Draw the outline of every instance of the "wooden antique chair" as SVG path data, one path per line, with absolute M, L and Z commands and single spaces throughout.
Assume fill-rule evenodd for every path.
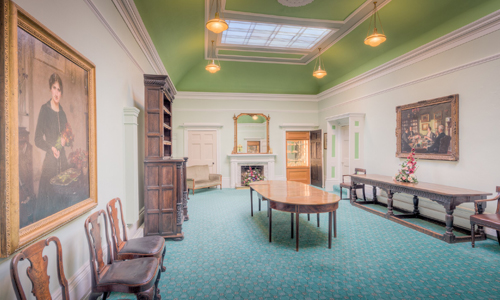
M 110 245 L 107 225 L 106 214 L 104 210 L 99 210 L 88 217 L 85 222 L 84 226 L 89 245 L 92 287 L 89 299 L 94 300 L 103 294 L 103 299 L 107 299 L 111 292 L 131 293 L 136 294 L 137 299 L 158 300 L 162 298 L 159 294 L 158 284 L 160 277 L 159 259 L 152 257 L 146 257 L 130 260 L 120 261 L 114 260 Z M 101 231 L 101 224 L 98 219 L 101 215 L 104 219 L 105 228 L 104 235 L 106 236 L 107 250 L 107 262 L 104 261 L 104 255 L 102 246 Z
M 344 188 L 348 189 L 350 195 L 351 193 L 351 183 L 345 181 L 345 177 L 348 177 L 352 175 L 343 175 L 342 178 L 342 183 L 340 183 L 340 194 L 341 200 L 349 200 L 350 198 L 344 199 L 346 198 L 342 198 L 343 194 L 342 193 L 342 188 Z M 364 201 L 366 201 L 365 188 L 365 184 L 356 184 L 353 189 L 362 189 L 363 193 L 363 197 Z M 356 168 L 355 169 L 354 175 L 362 174 L 366 174 L 366 169 Z
M 472 247 L 475 248 L 475 225 L 484 226 L 491 228 L 496 230 L 497 239 L 500 245 L 500 186 L 496 187 L 497 196 L 491 199 L 477 200 L 475 202 L 475 214 L 470 216 L 471 230 L 471 237 Z M 496 212 L 491 214 L 483 214 L 479 208 L 478 205 L 484 202 L 488 202 L 489 201 L 498 201 L 497 204 Z
M 129 240 L 127 236 L 127 230 L 124 219 L 122 202 L 119 198 L 115 198 L 107 203 L 107 211 L 111 227 L 113 246 L 114 260 L 125 260 L 143 257 L 154 257 L 158 259 L 163 273 L 166 269 L 163 265 L 163 261 L 165 253 L 165 241 L 163 237 L 159 236 L 152 236 L 137 238 Z M 119 211 L 121 218 L 121 227 L 123 231 L 123 238 L 120 229 L 118 217 L 117 202 L 119 205 Z
M 49 288 L 49 277 L 47 273 L 48 260 L 47 256 L 42 255 L 43 251 L 51 242 L 55 242 L 57 253 L 57 271 L 59 284 L 61 287 L 62 300 L 69 300 L 68 282 L 66 279 L 63 268 L 62 257 L 62 248 L 59 239 L 54 236 L 35 243 L 26 248 L 14 256 L 11 262 L 11 278 L 15 293 L 18 300 L 25 300 L 27 299 L 21 284 L 18 271 L 18 265 L 19 261 L 28 260 L 30 264 L 26 271 L 28 277 L 32 283 L 32 294 L 39 300 L 52 299 Z

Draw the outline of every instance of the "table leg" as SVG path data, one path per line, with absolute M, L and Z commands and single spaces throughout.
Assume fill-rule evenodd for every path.
M 253 218 L 253 197 L 252 188 L 250 188 L 250 192 L 251 206 L 251 215 Z
M 317 217 L 317 227 L 320 227 L 320 215 L 318 212 Z
M 299 206 L 296 206 L 296 250 L 298 253 L 299 249 Z
M 337 237 L 336 224 L 336 211 L 334 211 L 333 214 L 333 219 L 334 217 L 333 221 L 334 235 L 335 239 Z
M 269 223 L 269 241 L 271 244 L 272 240 L 272 210 L 269 205 L 268 207 Z
M 414 207 L 413 214 L 418 215 L 419 213 L 418 204 L 419 206 L 419 200 L 418 196 L 414 195 L 413 199 Z
M 294 237 L 294 213 L 291 213 L 291 239 L 295 238 Z
M 387 191 L 388 197 L 387 204 L 388 210 L 387 215 L 391 216 L 395 215 L 393 213 L 393 195 L 394 193 L 390 190 Z
M 268 213 L 268 218 L 270 214 L 269 215 L 270 207 L 270 201 L 271 200 L 267 199 L 267 203 Z
M 259 211 L 261 211 L 261 197 L 259 197 L 258 206 Z
M 446 232 L 444 235 L 444 240 L 449 243 L 451 243 L 455 241 L 455 236 L 453 232 L 453 223 L 454 219 L 453 214 L 455 207 L 451 206 L 449 208 L 445 208 L 446 210 L 445 222 L 446 224 Z
M 310 221 L 310 214 L 307 214 L 308 217 L 308 221 Z
M 373 186 L 373 202 L 376 204 L 378 201 L 377 195 L 376 186 Z
M 332 241 L 332 212 L 329 212 L 329 224 L 328 228 L 329 226 L 328 233 L 328 248 L 331 249 Z

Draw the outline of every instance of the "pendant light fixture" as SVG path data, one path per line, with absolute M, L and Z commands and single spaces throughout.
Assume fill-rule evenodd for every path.
M 373 2 L 374 4 L 374 10 L 372 15 L 370 18 L 370 24 L 368 30 L 367 36 L 364 41 L 365 44 L 370 46 L 375 47 L 386 41 L 386 37 L 384 33 L 379 14 L 378 13 L 376 7 L 377 2 Z M 379 22 L 382 33 L 378 33 L 377 26 L 377 16 Z M 373 22 L 373 31 L 371 35 L 370 36 L 372 20 Z
M 210 63 L 207 65 L 205 69 L 211 73 L 215 73 L 220 70 L 220 64 L 217 59 L 217 64 L 213 58 Z M 212 50 L 211 52 L 213 56 L 213 45 L 214 41 L 212 39 Z
M 318 48 L 318 50 L 320 54 L 318 57 L 317 61 L 316 59 L 313 75 L 313 76 L 319 79 L 320 79 L 327 75 L 327 73 L 325 69 L 323 60 L 321 58 L 321 48 Z
M 211 31 L 217 34 L 222 32 L 228 29 L 228 24 L 221 18 L 220 17 L 220 0 L 211 0 L 210 11 L 211 13 L 213 6 L 214 2 L 216 3 L 216 7 L 215 14 L 214 18 L 209 20 L 206 24 L 206 28 Z

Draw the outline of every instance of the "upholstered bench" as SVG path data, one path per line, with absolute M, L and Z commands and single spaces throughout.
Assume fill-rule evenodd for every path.
M 209 174 L 209 165 L 197 165 L 191 166 L 186 168 L 187 176 L 187 183 L 188 189 L 191 189 L 194 196 L 194 190 L 204 188 L 220 185 L 221 190 L 222 188 L 222 175 L 218 174 Z

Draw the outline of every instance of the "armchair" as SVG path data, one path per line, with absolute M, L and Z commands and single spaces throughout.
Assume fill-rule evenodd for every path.
M 491 199 L 478 200 L 474 201 L 475 207 L 475 214 L 470 216 L 471 230 L 471 239 L 472 247 L 475 248 L 475 225 L 489 227 L 496 230 L 497 239 L 500 245 L 500 186 L 496 187 L 497 196 Z M 483 214 L 482 212 L 483 208 L 479 206 L 482 204 L 490 201 L 497 201 L 497 205 L 496 212 L 492 214 Z
M 345 199 L 346 198 L 342 198 L 342 188 L 345 188 L 349 190 L 349 193 L 351 193 L 351 183 L 345 181 L 345 177 L 348 177 L 352 175 L 343 175 L 342 178 L 342 183 L 340 183 L 340 194 L 341 200 L 349 200 L 349 198 Z M 362 189 L 363 193 L 363 197 L 364 201 L 366 201 L 365 188 L 365 184 L 356 184 L 354 187 L 354 189 Z M 367 174 L 366 171 L 366 169 L 356 168 L 355 169 L 354 175 L 363 174 Z
M 222 189 L 222 175 L 218 174 L 209 174 L 209 165 L 196 165 L 194 166 L 190 166 L 186 168 L 187 178 L 187 187 L 192 190 L 193 196 L 196 189 L 207 188 L 220 185 L 220 189 Z

